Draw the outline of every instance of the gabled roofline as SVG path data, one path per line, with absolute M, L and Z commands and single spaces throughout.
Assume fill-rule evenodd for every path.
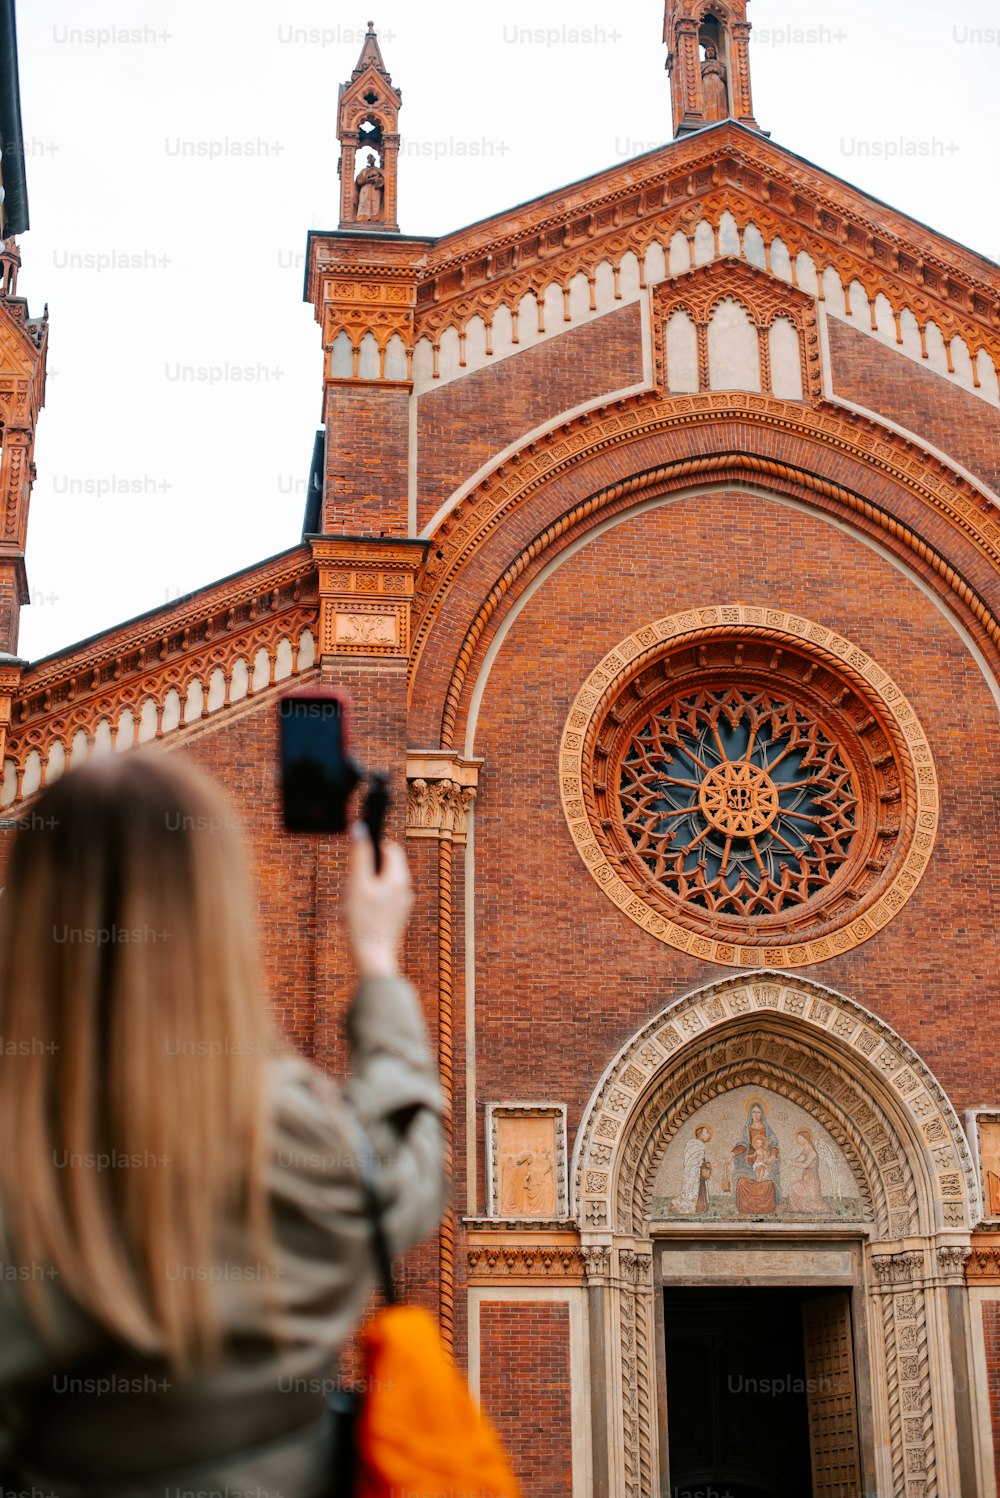
M 719 133 L 731 133 L 779 154 L 841 188 L 846 189 L 872 208 L 887 210 L 941 241 L 953 246 L 991 266 L 1000 264 L 968 246 L 889 203 L 874 196 L 846 178 L 841 177 L 776 141 L 769 135 L 753 130 L 732 118 L 709 124 L 650 150 L 514 205 L 502 211 L 453 230 L 430 241 L 436 250 L 445 247 L 450 239 L 467 235 L 493 224 L 499 225 L 512 216 L 520 214 L 592 184 L 596 185 L 630 167 L 683 150 L 692 142 L 705 140 Z
M 640 192 L 647 176 L 656 175 L 635 169 L 657 162 L 667 167 L 674 157 L 686 155 L 692 147 L 726 135 L 738 142 L 741 149 L 752 143 L 755 154 L 765 161 L 769 155 L 814 174 L 818 188 L 825 184 L 856 197 L 859 208 L 879 217 L 888 212 L 920 233 L 931 237 L 943 249 L 957 250 L 991 272 L 999 268 L 996 261 L 879 198 L 767 136 L 732 119 L 715 122 L 641 154 L 508 207 L 499 212 L 436 236 L 427 236 L 311 230 L 308 237 L 306 279 L 307 285 L 313 240 L 368 242 L 381 248 L 389 239 L 398 245 L 425 246 L 432 252 L 433 270 L 440 270 L 453 243 L 457 257 L 462 259 L 512 233 L 513 221 L 530 216 L 549 204 L 556 215 L 563 206 L 568 216 L 585 212 L 584 201 L 562 204 L 561 199 L 575 197 L 579 200 L 600 195 L 601 189 L 630 172 L 637 172 L 632 186 Z M 306 289 L 303 299 L 310 300 Z

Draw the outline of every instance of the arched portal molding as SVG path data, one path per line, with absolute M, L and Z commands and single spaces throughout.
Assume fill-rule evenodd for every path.
M 979 1215 L 977 1179 L 965 1134 L 943 1088 L 919 1057 L 893 1029 L 853 1000 L 817 983 L 778 971 L 723 979 L 674 1002 L 634 1035 L 607 1069 L 584 1114 L 574 1153 L 572 1208 L 586 1234 L 613 1232 L 644 1236 L 650 1185 L 669 1138 L 702 1100 L 748 1079 L 805 1100 L 846 1151 L 871 1211 L 874 1236 L 885 1239 L 969 1231 Z

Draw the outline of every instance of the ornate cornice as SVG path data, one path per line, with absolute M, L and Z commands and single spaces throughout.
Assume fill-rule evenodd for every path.
M 516 1283 L 538 1279 L 582 1283 L 586 1261 L 574 1223 L 565 1219 L 541 1220 L 502 1220 L 495 1218 L 466 1217 L 462 1222 L 467 1234 L 467 1264 L 470 1283 L 484 1283 L 499 1280 Z
M 796 254 L 809 253 L 819 278 L 828 266 L 835 270 L 845 291 L 857 279 L 870 300 L 885 294 L 896 317 L 909 307 L 922 330 L 933 319 L 947 342 L 956 334 L 964 339 L 972 359 L 984 347 L 1000 369 L 1000 295 L 997 272 L 988 261 L 864 195 L 852 186 L 730 120 L 432 242 L 408 241 L 408 249 L 368 241 L 353 245 L 342 238 L 315 235 L 310 296 L 315 301 L 316 274 L 363 261 L 408 259 L 417 279 L 414 337 L 438 341 L 445 327 L 463 329 L 474 315 L 489 324 L 498 305 L 515 310 L 522 296 L 554 283 L 567 288 L 575 275 L 584 274 L 592 284 L 597 265 L 606 260 L 617 276 L 625 253 L 635 253 L 641 266 L 646 249 L 654 240 L 665 245 L 678 230 L 693 244 L 696 224 L 704 219 L 717 235 L 723 214 L 731 213 L 741 231 L 752 221 L 761 232 L 767 252 L 779 237 L 790 253 L 794 281 Z
M 571 1245 L 545 1245 L 522 1243 L 503 1245 L 479 1245 L 466 1250 L 469 1257 L 469 1284 L 479 1279 L 568 1279 L 577 1283 L 584 1273 L 584 1251 Z
M 43 694 L 58 698 L 62 690 L 75 686 L 71 699 L 76 700 L 88 689 L 83 678 L 107 667 L 116 685 L 133 673 L 141 674 L 154 654 L 161 663 L 196 648 L 202 643 L 227 635 L 272 613 L 298 604 L 308 597 L 315 570 L 308 548 L 303 545 L 185 596 L 176 603 L 125 622 L 64 651 L 28 666 L 23 682 L 26 710 L 18 715 L 22 721 L 46 710 Z
M 405 659 L 410 649 L 410 620 L 415 576 L 426 550 L 426 543 L 412 540 L 390 540 L 362 537 L 341 538 L 313 537 L 310 543 L 319 579 L 320 611 L 320 654 L 325 657 L 373 656 Z

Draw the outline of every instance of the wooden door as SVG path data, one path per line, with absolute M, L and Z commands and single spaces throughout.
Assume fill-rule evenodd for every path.
M 859 1455 L 857 1403 L 849 1291 L 839 1291 L 803 1297 L 802 1310 L 809 1437 L 812 1472 L 812 1498 L 861 1498 L 862 1492 Z

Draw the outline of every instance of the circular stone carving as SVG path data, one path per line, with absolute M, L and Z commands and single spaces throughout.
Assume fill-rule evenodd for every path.
M 754 841 L 772 826 L 780 809 L 778 793 L 769 775 L 749 760 L 735 761 L 724 761 L 708 772 L 698 788 L 698 803 L 703 816 L 712 826 L 730 839 Z
M 572 836 L 591 874 L 622 911 L 652 935 L 695 956 L 735 966 L 791 966 L 823 961 L 864 941 L 889 921 L 914 890 L 930 856 L 938 820 L 937 784 L 929 747 L 909 702 L 877 663 L 832 630 L 780 611 L 731 604 L 666 618 L 637 631 L 603 660 L 580 690 L 564 730 L 561 751 L 563 805 Z

